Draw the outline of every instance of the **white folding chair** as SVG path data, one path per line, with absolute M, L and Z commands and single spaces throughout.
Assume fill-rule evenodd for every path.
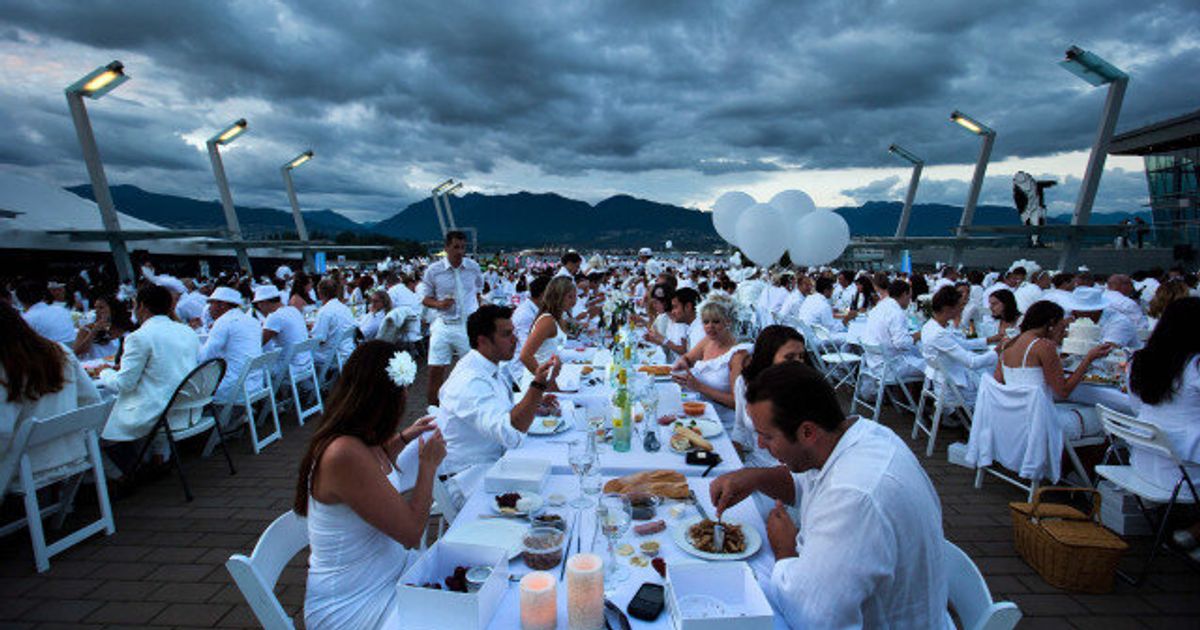
M 1163 436 L 1156 426 L 1098 404 L 1097 410 L 1106 433 L 1116 439 L 1122 440 L 1132 448 L 1139 448 L 1170 459 L 1180 471 L 1180 477 L 1170 492 L 1143 479 L 1131 465 L 1103 465 L 1095 467 L 1097 474 L 1123 490 L 1134 495 L 1143 514 L 1156 536 L 1146 561 L 1136 578 L 1118 570 L 1118 575 L 1135 586 L 1143 581 L 1160 549 L 1166 546 L 1166 533 L 1171 512 L 1177 504 L 1195 504 L 1199 497 L 1192 479 L 1168 440 Z M 1155 506 L 1146 506 L 1147 502 L 1163 507 L 1163 513 L 1158 523 L 1151 515 Z M 1188 493 L 1180 493 L 1186 482 Z
M 810 327 L 817 344 L 809 351 L 818 356 L 821 364 L 825 366 L 827 377 L 833 385 L 835 390 L 845 385 L 856 382 L 858 372 L 861 368 L 863 357 L 859 355 L 846 350 L 846 344 L 837 342 L 830 331 L 823 326 L 815 324 Z
M 863 342 L 859 344 L 863 349 L 862 362 L 859 367 L 850 407 L 850 414 L 854 414 L 858 404 L 872 410 L 870 418 L 878 422 L 885 394 L 893 406 L 899 409 L 903 409 L 916 414 L 917 405 L 908 389 L 908 384 L 921 383 L 923 379 L 915 376 L 901 376 L 880 345 Z M 887 388 L 896 386 L 902 393 L 906 402 L 899 402 Z M 878 359 L 878 367 L 870 368 L 869 358 L 873 356 Z M 873 392 L 868 391 L 868 387 L 873 388 Z
M 257 454 L 268 445 L 282 437 L 274 393 L 274 387 L 271 372 L 282 353 L 280 349 L 255 356 L 245 367 L 233 391 L 242 393 L 241 400 L 234 400 L 222 407 L 218 421 L 226 434 L 237 427 L 230 426 L 231 416 L 241 407 L 251 436 L 253 451 Z M 258 425 L 266 416 L 270 412 L 274 430 L 260 438 Z M 254 405 L 265 400 L 260 414 L 255 414 Z M 206 457 L 215 443 L 211 440 L 205 451 Z M 260 375 L 254 379 L 252 375 Z
M 346 362 L 356 346 L 356 342 L 358 331 L 357 327 L 352 327 L 342 332 L 338 338 L 335 353 L 338 369 L 338 373 L 340 374 Z
M 968 555 L 950 541 L 945 540 L 943 544 L 943 558 L 949 594 L 949 607 L 956 612 L 964 630 L 1012 630 L 1023 616 L 1018 606 L 1011 602 L 994 602 L 984 577 Z
M 292 630 L 295 626 L 293 620 L 288 616 L 274 593 L 274 587 L 282 571 L 291 559 L 309 544 L 306 519 L 290 510 L 274 520 L 259 538 L 250 556 L 239 554 L 231 555 L 225 565 L 261 625 L 267 630 Z
M 29 529 L 37 570 L 42 573 L 49 569 L 49 559 L 101 530 L 108 536 L 116 532 L 105 479 L 98 438 L 115 403 L 115 398 L 44 419 L 31 419 L 19 427 L 0 466 L 0 505 L 15 475 L 20 477 L 17 492 L 23 495 L 26 516 L 0 527 L 0 536 L 5 536 L 25 526 Z M 58 515 L 53 527 L 60 528 L 66 516 L 71 510 L 76 493 L 88 469 L 92 471 L 100 512 L 98 519 L 50 544 L 46 543 L 42 520 L 45 516 Z M 87 457 L 50 476 L 35 480 L 29 453 L 33 448 L 76 434 L 86 445 Z M 37 490 L 63 480 L 67 481 L 58 503 L 43 508 L 38 503 Z
M 927 457 L 932 456 L 941 422 L 944 416 L 959 413 L 963 416 L 969 430 L 972 418 L 971 412 L 964 396 L 944 369 L 939 356 L 928 362 L 925 377 L 919 397 L 919 401 L 913 424 L 912 439 L 916 440 L 920 432 L 929 436 L 926 452 Z M 923 423 L 925 407 L 928 399 L 934 401 L 934 409 L 927 425 Z
M 307 359 L 298 368 L 295 361 L 290 359 L 288 363 L 288 373 L 298 424 L 302 426 L 308 416 L 323 412 L 323 406 L 320 382 L 316 369 L 314 355 L 318 342 L 314 339 L 309 339 L 293 345 L 291 349 L 291 356 L 306 355 Z M 300 393 L 299 384 L 307 380 L 311 381 L 315 402 L 313 406 L 305 408 Z

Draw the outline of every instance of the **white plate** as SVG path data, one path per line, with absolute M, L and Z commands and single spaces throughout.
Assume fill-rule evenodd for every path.
M 539 510 L 544 504 L 543 498 L 538 494 L 530 492 L 517 492 L 522 499 L 531 499 L 534 505 L 529 511 L 501 512 L 495 500 L 496 495 L 492 495 L 489 500 L 489 504 L 493 513 L 498 515 L 515 516 L 526 516 Z
M 671 536 L 677 546 L 686 552 L 701 559 L 718 561 L 727 560 L 739 560 L 747 558 L 757 553 L 761 546 L 761 538 L 758 531 L 747 525 L 727 520 L 726 524 L 740 525 L 746 539 L 746 546 L 742 552 L 733 554 L 720 554 L 702 551 L 696 548 L 688 538 L 687 532 L 691 526 L 701 521 L 700 517 L 696 516 L 685 520 L 671 529 Z
M 686 416 L 675 421 L 670 426 L 673 432 L 675 426 L 680 425 L 690 428 L 694 420 L 696 427 L 704 438 L 711 438 L 719 436 L 723 432 L 723 428 L 720 422 L 711 419 L 703 416 Z
M 506 549 L 509 558 L 520 552 L 523 537 L 529 527 L 529 523 L 519 520 L 498 518 L 476 520 L 459 524 L 449 530 L 441 540 L 478 545 L 484 540 L 487 545 Z

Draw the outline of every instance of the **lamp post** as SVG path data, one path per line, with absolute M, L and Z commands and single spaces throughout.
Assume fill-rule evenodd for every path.
M 1065 53 L 1065 58 L 1059 65 L 1094 86 L 1110 85 L 1108 91 L 1097 135 L 1090 154 L 1077 199 L 1072 219 L 1072 226 L 1083 226 L 1088 224 L 1098 186 L 1129 78 L 1128 75 L 1095 54 L 1072 45 Z M 1080 246 L 1079 231 L 1072 231 L 1058 267 L 1065 269 L 1073 265 L 1077 259 Z
M 253 274 L 242 234 L 218 147 L 228 144 L 244 133 L 247 128 L 247 122 L 244 118 L 236 121 L 223 129 L 207 141 L 207 147 L 215 178 L 217 183 L 230 236 L 233 241 L 239 265 L 246 274 Z
M 121 282 L 133 283 L 135 279 L 126 243 L 120 233 L 120 225 L 83 98 L 98 99 L 128 79 L 123 71 L 124 67 L 120 61 L 115 61 L 96 69 L 65 89 L 65 94 L 90 180 L 94 197 L 100 210 L 103 228 L 107 234 L 117 272 Z
M 309 237 L 300 208 L 291 174 L 292 170 L 306 163 L 313 158 L 314 153 L 310 148 L 280 167 L 295 222 L 299 239 L 307 244 Z M 312 252 L 306 248 L 303 252 L 303 264 L 306 271 L 311 273 L 314 269 L 312 262 Z
M 923 160 L 896 144 L 891 144 L 888 150 L 891 154 L 899 157 L 914 165 L 904 204 L 895 235 L 897 239 L 905 237 L 911 214 L 912 207 L 924 164 Z
M 955 244 L 951 264 L 960 263 L 964 246 L 963 240 L 967 235 L 967 228 L 971 226 L 996 134 L 995 130 L 957 110 L 951 114 L 951 120 L 967 130 L 981 137 L 982 141 L 981 151 L 977 161 L 968 194 L 956 233 L 959 240 Z
M 448 231 L 446 221 L 443 216 L 439 198 L 439 193 L 450 186 L 454 183 L 454 179 L 448 179 L 432 189 L 432 199 L 434 206 L 436 215 L 443 238 Z
M 448 225 L 450 230 L 456 230 L 458 229 L 455 221 L 450 202 L 450 195 L 463 187 L 462 183 L 458 182 L 448 189 L 444 189 L 441 193 L 442 197 L 442 202 L 447 219 Z

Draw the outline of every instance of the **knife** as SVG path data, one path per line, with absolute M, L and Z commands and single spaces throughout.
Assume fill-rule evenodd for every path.
M 562 556 L 562 562 L 559 580 L 563 581 L 565 577 L 565 571 L 569 555 L 572 538 L 572 535 L 578 535 L 578 524 L 581 517 L 577 511 L 568 530 L 567 529 L 566 543 L 563 548 L 565 551 Z

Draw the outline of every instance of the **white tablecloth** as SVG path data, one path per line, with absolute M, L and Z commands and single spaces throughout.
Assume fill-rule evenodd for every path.
M 1121 391 L 1120 387 L 1085 383 L 1080 383 L 1072 392 L 1067 401 L 1082 404 L 1091 405 L 1102 404 L 1116 411 L 1130 414 L 1134 413 L 1132 398 L 1128 393 Z

